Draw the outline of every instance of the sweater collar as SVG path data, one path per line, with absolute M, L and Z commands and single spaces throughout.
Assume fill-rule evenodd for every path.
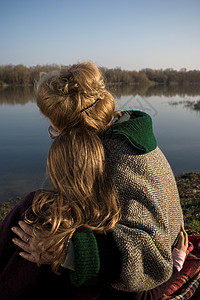
M 153 133 L 152 122 L 152 120 L 150 116 L 144 112 L 138 111 L 124 111 L 123 113 L 122 111 L 122 116 L 117 119 L 111 127 L 107 133 L 113 135 L 113 137 L 118 136 L 124 137 L 126 139 L 131 143 L 133 147 L 140 151 L 142 153 L 148 153 L 152 151 L 157 147 L 157 143 L 155 137 Z

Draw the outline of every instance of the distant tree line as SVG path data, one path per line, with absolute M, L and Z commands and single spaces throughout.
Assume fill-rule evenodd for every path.
M 20 85 L 24 86 L 33 85 L 35 80 L 38 80 L 42 72 L 49 72 L 60 68 L 59 66 L 55 65 L 45 65 L 41 66 L 39 65 L 32 67 L 27 67 L 21 64 L 19 65 L 4 65 L 0 66 L 0 85 L 4 86 L 5 85 L 13 85 L 15 86 Z
M 200 85 L 200 70 L 196 70 L 188 71 L 184 68 L 178 71 L 173 69 L 164 69 L 155 70 L 147 68 L 140 71 L 133 71 L 123 70 L 119 67 L 111 69 L 106 68 L 102 67 L 101 70 L 105 77 L 107 84 L 112 85 L 118 84 L 119 85 L 127 84 L 128 85 L 164 85 L 168 86 L 175 85 Z M 0 65 L 0 86 L 20 86 L 18 85 L 25 86 L 33 85 L 35 80 L 38 80 L 42 72 L 47 72 L 70 66 L 59 66 L 55 64 L 51 65 L 38 65 L 30 67 L 27 67 L 21 64 L 19 65 Z
M 140 71 L 133 71 L 121 70 L 121 68 L 110 69 L 102 68 L 102 70 L 108 83 L 112 83 L 125 84 L 123 83 L 134 85 L 140 84 L 145 85 L 145 84 L 150 85 L 168 85 L 166 86 L 175 85 L 181 85 L 200 84 L 200 70 L 196 70 L 188 71 L 184 68 L 179 71 L 172 69 L 168 69 L 162 70 L 164 69 L 155 70 L 147 68 Z

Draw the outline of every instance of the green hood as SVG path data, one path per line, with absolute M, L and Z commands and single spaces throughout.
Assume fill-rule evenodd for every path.
M 139 111 L 124 111 L 126 112 L 122 112 L 122 116 L 116 120 L 109 130 L 106 135 L 110 134 L 114 137 L 120 136 L 126 139 L 138 150 L 142 153 L 148 153 L 152 151 L 157 147 L 157 143 L 155 137 L 153 133 L 152 125 L 152 121 L 151 117 L 147 114 L 143 112 Z

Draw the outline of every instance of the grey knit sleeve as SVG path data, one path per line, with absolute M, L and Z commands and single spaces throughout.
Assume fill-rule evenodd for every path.
M 158 147 L 154 150 L 147 154 L 139 154 L 127 143 L 115 139 L 106 141 L 106 151 L 107 159 L 114 184 L 116 188 L 122 209 L 122 217 L 119 223 L 115 227 L 113 231 L 114 238 L 122 255 L 122 269 L 120 279 L 113 287 L 117 289 L 130 292 L 133 291 L 143 291 L 152 289 L 168 280 L 172 274 L 173 267 L 172 254 L 172 247 L 178 234 L 183 218 L 178 191 L 173 173 L 165 157 Z

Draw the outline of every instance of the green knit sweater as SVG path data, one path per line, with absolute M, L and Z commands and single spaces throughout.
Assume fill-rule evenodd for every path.
M 113 181 L 117 191 L 122 209 L 122 217 L 119 223 L 115 227 L 112 233 L 121 255 L 121 269 L 119 276 L 112 285 L 115 288 L 124 291 L 142 291 L 149 290 L 161 284 L 169 279 L 172 273 L 172 259 L 171 250 L 178 234 L 183 218 L 177 187 L 173 173 L 165 157 L 158 147 L 155 138 L 153 134 L 151 117 L 145 113 L 137 111 L 125 112 L 115 123 L 106 134 L 103 140 L 107 162 L 109 165 Z M 92 233 L 88 233 L 89 240 L 86 247 L 82 247 L 85 233 L 74 235 L 75 248 L 75 271 L 71 271 L 71 279 L 72 283 L 78 286 L 99 280 L 101 265 L 104 256 L 111 257 L 111 253 L 98 246 L 96 236 Z

